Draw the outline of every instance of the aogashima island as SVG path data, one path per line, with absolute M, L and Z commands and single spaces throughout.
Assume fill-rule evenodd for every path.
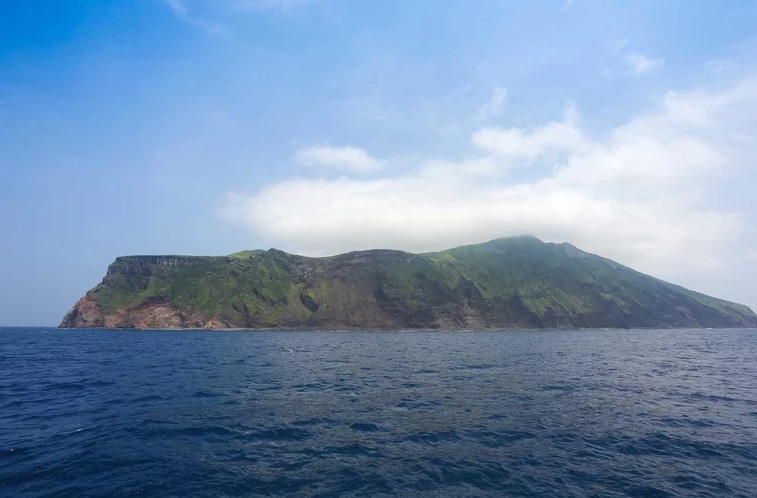
M 300 328 L 325 329 L 411 329 L 610 328 L 692 328 L 757 327 L 757 317 L 749 307 L 697 293 L 639 272 L 608 259 L 582 251 L 569 243 L 546 243 L 532 236 L 503 238 L 431 253 L 416 254 L 395 250 L 369 250 L 317 258 L 294 255 L 276 249 L 245 251 L 221 257 L 195 256 L 121 256 L 110 265 L 103 280 L 76 303 L 62 320 L 61 328 L 212 329 Z

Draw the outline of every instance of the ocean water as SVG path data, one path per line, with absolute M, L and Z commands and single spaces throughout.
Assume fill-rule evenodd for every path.
M 642 497 L 757 496 L 757 330 L 688 330 L 461 332 L 110 331 L 0 328 L 0 496 L 637 496 Z

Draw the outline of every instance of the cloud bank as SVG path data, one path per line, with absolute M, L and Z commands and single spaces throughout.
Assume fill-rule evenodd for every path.
M 720 271 L 732 257 L 746 259 L 748 254 L 735 254 L 755 235 L 740 212 L 713 208 L 708 188 L 757 153 L 756 141 L 742 134 L 757 122 L 757 80 L 749 79 L 719 91 L 668 92 L 652 111 L 633 118 L 599 136 L 591 136 L 582 128 L 576 109 L 569 104 L 561 119 L 528 128 L 483 128 L 471 133 L 472 155 L 460 161 L 424 160 L 409 169 L 387 167 L 386 171 L 405 171 L 398 176 L 387 173 L 378 177 L 294 178 L 274 183 L 255 193 L 235 192 L 227 194 L 218 213 L 225 219 L 250 229 L 271 244 L 304 254 L 323 255 L 358 249 L 381 248 L 428 251 L 510 235 L 532 234 L 549 241 L 570 241 L 580 247 L 656 275 Z M 331 164 L 353 172 L 375 171 L 375 160 L 361 149 L 321 147 L 299 150 L 295 159 L 304 164 Z

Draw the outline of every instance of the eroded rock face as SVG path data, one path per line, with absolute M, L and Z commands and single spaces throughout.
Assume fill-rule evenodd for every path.
M 66 328 L 99 328 L 106 327 L 103 312 L 99 304 L 88 296 L 84 296 L 78 301 L 66 315 L 61 323 L 61 327 Z
M 638 327 L 757 327 L 757 317 L 748 307 L 705 296 L 661 281 L 567 244 L 546 244 L 532 237 L 518 237 L 420 255 L 395 250 L 360 251 L 326 258 L 308 258 L 273 249 L 268 251 L 248 251 L 225 257 L 153 256 L 120 257 L 110 266 L 102 282 L 79 300 L 63 319 L 61 327 L 75 328 L 88 327 L 156 329 L 190 328 L 205 329 L 252 328 L 400 329 L 409 328 L 469 329 L 502 328 L 573 327 L 629 328 Z
M 104 328 L 121 329 L 125 328 L 146 329 L 214 328 L 227 328 L 219 319 L 212 320 L 207 324 L 198 316 L 181 312 L 171 303 L 162 301 L 150 300 L 141 304 L 137 307 L 118 309 L 106 312 L 88 295 L 79 300 L 76 304 L 67 314 L 61 324 L 61 328 Z
M 213 317 L 204 324 L 202 328 L 204 329 L 208 329 L 212 330 L 217 329 L 222 329 L 229 328 L 229 325 L 223 322 L 219 319 L 217 317 Z

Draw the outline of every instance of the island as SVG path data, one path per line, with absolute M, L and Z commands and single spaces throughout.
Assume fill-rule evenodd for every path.
M 299 256 L 275 249 L 245 251 L 221 257 L 195 256 L 120 256 L 109 267 L 103 281 L 81 298 L 63 318 L 60 328 L 197 329 L 445 329 L 588 328 L 696 328 L 757 327 L 757 317 L 749 307 L 704 295 L 644 274 L 603 257 L 587 253 L 568 243 L 546 243 L 532 236 L 518 236 L 430 253 L 416 254 L 395 250 L 367 250 L 320 258 Z

